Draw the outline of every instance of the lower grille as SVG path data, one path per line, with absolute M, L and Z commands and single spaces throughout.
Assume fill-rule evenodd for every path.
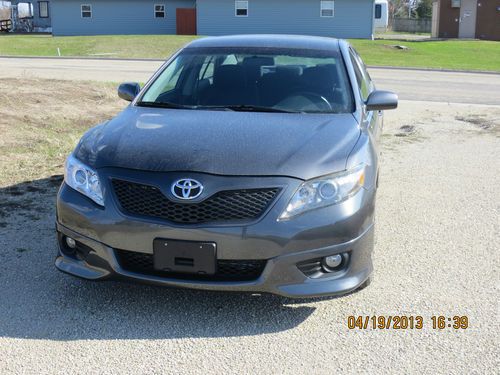
M 125 270 L 142 274 L 170 278 L 189 280 L 212 281 L 250 281 L 259 278 L 263 271 L 267 262 L 266 260 L 217 260 L 217 269 L 215 275 L 204 275 L 196 274 L 176 273 L 160 271 L 154 269 L 153 254 L 148 254 L 130 251 L 120 250 L 114 250 L 121 267 Z
M 243 190 L 221 191 L 199 203 L 180 203 L 171 201 L 156 187 L 113 178 L 112 184 L 122 210 L 128 214 L 158 218 L 181 224 L 219 223 L 245 221 L 258 219 L 271 204 L 279 192 L 278 188 L 253 189 Z

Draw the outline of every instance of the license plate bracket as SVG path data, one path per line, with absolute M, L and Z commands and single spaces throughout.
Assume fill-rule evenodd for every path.
M 216 271 L 216 244 L 212 242 L 200 242 L 164 239 L 156 239 L 153 241 L 154 265 L 155 270 L 167 272 L 199 274 L 206 275 L 213 275 Z

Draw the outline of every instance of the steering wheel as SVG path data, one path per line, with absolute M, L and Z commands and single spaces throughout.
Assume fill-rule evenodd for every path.
M 300 91 L 294 93 L 288 97 L 281 101 L 283 102 L 290 101 L 295 98 L 300 97 L 306 98 L 309 101 L 319 109 L 322 110 L 331 111 L 333 110 L 332 106 L 328 100 L 323 96 L 319 94 L 312 92 L 304 91 Z

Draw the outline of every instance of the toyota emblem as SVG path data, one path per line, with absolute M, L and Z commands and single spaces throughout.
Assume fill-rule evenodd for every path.
M 179 199 L 185 200 L 189 200 L 194 199 L 200 196 L 203 190 L 203 185 L 199 181 L 188 178 L 178 180 L 172 184 L 171 191 L 174 196 Z

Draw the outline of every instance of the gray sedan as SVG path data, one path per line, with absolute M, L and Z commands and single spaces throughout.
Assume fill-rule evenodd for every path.
M 57 198 L 57 232 L 59 247 L 55 265 L 59 270 L 82 278 L 94 280 L 120 279 L 168 286 L 213 290 L 271 293 L 292 297 L 317 296 L 347 293 L 367 284 L 372 268 L 375 199 L 378 181 L 378 142 L 383 122 L 383 110 L 398 107 L 396 94 L 376 90 L 360 57 L 347 42 L 330 38 L 266 35 L 201 38 L 189 44 L 168 60 L 142 89 L 134 82 L 119 86 L 118 95 L 132 103 L 115 118 L 91 129 L 84 135 L 66 163 L 65 178 Z

